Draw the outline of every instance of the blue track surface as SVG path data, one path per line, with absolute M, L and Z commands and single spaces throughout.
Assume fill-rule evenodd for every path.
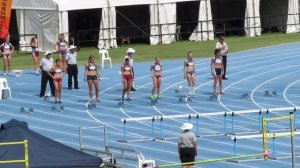
M 230 54 L 228 58 L 228 80 L 224 81 L 224 89 L 225 95 L 220 97 L 215 101 L 210 101 L 209 97 L 212 93 L 212 80 L 210 72 L 210 58 L 204 59 L 196 59 L 197 90 L 192 102 L 188 104 L 178 102 L 178 97 L 183 96 L 187 93 L 187 82 L 183 79 L 182 68 L 183 60 L 169 61 L 163 61 L 164 75 L 162 85 L 162 98 L 157 106 L 151 106 L 149 98 L 152 85 L 152 81 L 149 75 L 150 62 L 135 64 L 136 78 L 135 83 L 137 91 L 132 93 L 132 102 L 126 102 L 126 108 L 118 108 L 116 103 L 120 102 L 121 94 L 120 77 L 118 73 L 120 65 L 113 65 L 113 69 L 103 69 L 101 73 L 102 79 L 100 83 L 101 99 L 96 109 L 85 111 L 88 98 L 87 84 L 83 80 L 83 67 L 80 67 L 79 82 L 80 90 L 67 90 L 67 77 L 64 78 L 63 103 L 65 108 L 65 112 L 52 112 L 53 101 L 45 101 L 39 98 L 40 84 L 40 76 L 34 75 L 32 70 L 26 70 L 23 76 L 19 78 L 6 76 L 12 91 L 12 99 L 0 100 L 1 123 L 13 118 L 28 122 L 30 128 L 42 134 L 75 148 L 79 150 L 79 139 L 78 130 L 80 126 L 96 126 L 104 123 L 109 126 L 108 131 L 109 145 L 140 149 L 147 159 L 154 159 L 159 164 L 179 162 L 177 151 L 177 138 L 180 132 L 180 127 L 183 122 L 188 122 L 188 118 L 184 119 L 168 119 L 163 122 L 163 137 L 171 140 L 157 141 L 134 141 L 152 137 L 151 126 L 151 121 L 135 122 L 127 122 L 126 127 L 128 144 L 117 142 L 124 139 L 122 118 L 206 113 L 213 112 L 285 107 L 300 106 L 299 68 L 300 56 L 300 43 L 292 43 L 292 44 L 276 46 L 240 52 Z M 229 136 L 217 135 L 224 132 L 224 116 L 199 118 L 198 160 L 209 159 L 234 156 L 233 143 Z M 254 168 L 271 167 L 282 168 L 291 167 L 290 137 L 284 137 L 275 139 L 276 157 L 286 157 L 275 160 L 248 160 L 238 163 L 222 162 L 201 164 L 196 167 L 221 167 L 226 168 L 245 167 Z M 237 115 L 234 119 L 234 133 L 244 133 L 259 130 L 258 113 L 253 114 Z M 262 138 L 244 139 L 237 141 L 237 155 L 262 153 Z M 89 132 L 84 139 L 86 145 L 103 149 L 103 137 L 101 133 Z M 270 130 L 283 130 L 289 126 L 288 120 L 269 123 Z M 35 111 L 31 115 L 20 113 L 20 107 L 33 107 Z M 155 121 L 154 137 L 160 137 L 160 123 Z M 270 113 L 269 117 L 288 115 L 288 111 Z M 277 96 L 271 97 L 264 96 L 265 90 L 277 92 Z M 300 115 L 296 111 L 296 127 L 300 127 Z M 174 92 L 178 83 L 184 87 L 180 93 Z M 245 93 L 249 93 L 249 99 L 242 99 L 238 98 Z M 123 161 L 124 167 L 133 167 L 132 163 Z M 227 127 L 231 131 L 231 120 L 229 116 Z M 296 135 L 295 139 L 297 146 L 300 140 Z M 196 120 L 192 118 L 191 122 L 196 126 Z M 296 152 L 299 153 L 300 147 L 296 146 Z M 297 167 L 300 167 L 300 161 L 297 160 Z M 271 139 L 268 145 L 271 151 Z

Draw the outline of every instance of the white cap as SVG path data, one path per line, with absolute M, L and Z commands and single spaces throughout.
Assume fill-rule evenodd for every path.
M 48 51 L 46 51 L 44 55 L 47 56 L 48 55 L 52 55 L 52 52 Z
M 72 49 L 76 49 L 77 47 L 78 46 L 71 45 L 69 48 L 69 50 Z
M 127 51 L 127 53 L 135 53 L 135 50 L 132 48 L 128 48 Z
M 181 130 L 189 130 L 193 128 L 193 125 L 190 123 L 185 123 L 181 126 Z

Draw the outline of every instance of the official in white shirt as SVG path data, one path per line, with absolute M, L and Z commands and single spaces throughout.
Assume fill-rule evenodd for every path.
M 68 89 L 71 90 L 72 88 L 72 77 L 74 80 L 74 89 L 79 89 L 78 84 L 78 75 L 77 58 L 77 52 L 75 51 L 77 47 L 73 45 L 71 45 L 69 49 L 69 51 L 66 56 L 66 60 L 68 65 L 67 69 L 68 75 Z
M 225 79 L 227 79 L 226 76 L 227 62 L 227 58 L 228 48 L 227 44 L 224 40 L 224 37 L 222 36 L 219 37 L 219 42 L 216 43 L 216 49 L 219 49 L 220 51 L 220 55 L 221 53 L 223 63 L 224 71 L 222 78 L 223 79 L 227 80 Z
M 135 52 L 136 51 L 132 48 L 128 48 L 127 53 L 128 54 L 124 57 L 124 61 L 125 63 L 125 59 L 128 58 L 129 59 L 129 63 L 132 68 L 133 77 L 132 81 L 133 80 L 132 84 L 131 91 L 137 91 L 133 88 L 134 84 L 134 80 L 135 76 L 134 77 L 134 72 L 133 63 L 134 65 L 133 55 Z
M 40 97 L 44 97 L 45 96 L 46 86 L 47 88 L 47 83 L 49 80 L 49 83 L 51 91 L 52 96 L 55 96 L 55 90 L 53 80 L 54 79 L 50 76 L 49 76 L 47 72 L 53 67 L 53 58 L 51 57 L 52 53 L 48 51 L 47 50 L 45 54 L 45 58 L 42 58 L 40 62 L 40 68 L 42 73 L 41 82 L 41 86 Z

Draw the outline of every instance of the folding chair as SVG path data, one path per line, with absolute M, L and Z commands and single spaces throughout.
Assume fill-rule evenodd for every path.
M 8 87 L 7 79 L 5 78 L 0 78 L 0 99 L 1 99 L 5 98 L 2 96 L 4 96 L 3 94 L 7 89 L 9 96 L 10 99 L 11 97 L 11 90 L 9 86 Z
M 101 67 L 102 69 L 106 67 L 105 64 L 107 61 L 108 63 L 110 68 L 112 68 L 112 63 L 111 58 L 110 58 L 107 50 L 103 49 L 100 49 L 102 50 L 99 50 L 99 54 L 101 62 Z

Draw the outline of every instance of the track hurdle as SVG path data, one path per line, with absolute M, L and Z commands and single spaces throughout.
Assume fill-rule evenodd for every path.
M 180 119 L 187 119 L 187 123 L 192 121 L 192 119 L 196 119 L 196 125 L 197 135 L 199 138 L 201 124 L 199 122 L 201 118 L 203 118 L 215 116 L 222 116 L 224 117 L 223 122 L 224 127 L 223 132 L 226 135 L 233 135 L 237 133 L 236 130 L 236 116 L 253 113 L 258 115 L 258 123 L 257 121 L 258 127 L 257 125 L 258 130 L 255 128 L 250 132 L 253 133 L 257 132 L 258 133 L 262 131 L 262 118 L 264 117 L 268 118 L 270 112 L 278 112 L 296 110 L 300 109 L 300 107 L 285 107 L 281 108 L 259 109 L 248 110 L 234 111 L 227 111 L 215 112 L 207 113 L 187 114 L 175 115 L 153 116 L 142 117 L 132 118 L 124 118 L 120 120 L 123 122 L 124 130 L 124 141 L 127 141 L 127 131 L 126 126 L 128 122 L 136 122 L 151 121 L 150 127 L 152 127 L 152 138 L 154 138 L 155 140 L 154 133 L 154 122 L 157 121 L 160 123 L 160 127 L 159 127 L 161 135 L 158 139 L 169 139 L 165 137 L 164 138 L 163 122 L 165 122 L 169 120 Z M 216 135 L 222 134 L 222 130 L 221 132 L 217 132 Z M 295 120 L 294 118 L 294 122 L 295 124 Z
M 29 168 L 29 159 L 28 154 L 29 156 L 28 151 L 28 141 L 26 140 L 18 142 L 8 142 L 0 143 L 0 146 L 4 146 L 19 145 L 24 145 L 24 159 L 22 160 L 4 160 L 0 161 L 0 164 L 18 163 L 24 163 L 24 167 L 27 168 Z
M 222 158 L 212 159 L 202 160 L 194 162 L 182 163 L 177 163 L 165 164 L 154 167 L 155 168 L 174 167 L 177 166 L 183 166 L 193 164 L 201 164 L 215 162 L 227 161 L 241 159 L 254 158 L 261 157 L 266 155 L 270 155 L 267 153 L 258 153 L 256 154 L 243 155 L 232 157 Z
M 277 117 L 271 118 L 263 118 L 262 122 L 263 130 L 263 148 L 264 152 L 267 152 L 268 150 L 268 141 L 267 143 L 268 138 L 284 137 L 289 136 L 291 137 L 291 147 L 292 163 L 292 167 L 294 168 L 296 167 L 295 158 L 296 160 L 295 152 L 294 135 L 295 137 L 294 120 L 294 112 L 290 112 L 290 115 L 286 116 Z M 290 132 L 286 133 L 278 134 L 277 136 L 276 134 L 272 135 L 273 134 L 269 135 L 268 132 L 268 124 L 267 126 L 268 121 L 272 121 L 285 120 L 285 119 L 289 119 L 290 121 Z M 268 156 L 264 156 L 264 159 L 267 160 L 268 158 Z M 273 149 L 274 151 L 274 146 Z

